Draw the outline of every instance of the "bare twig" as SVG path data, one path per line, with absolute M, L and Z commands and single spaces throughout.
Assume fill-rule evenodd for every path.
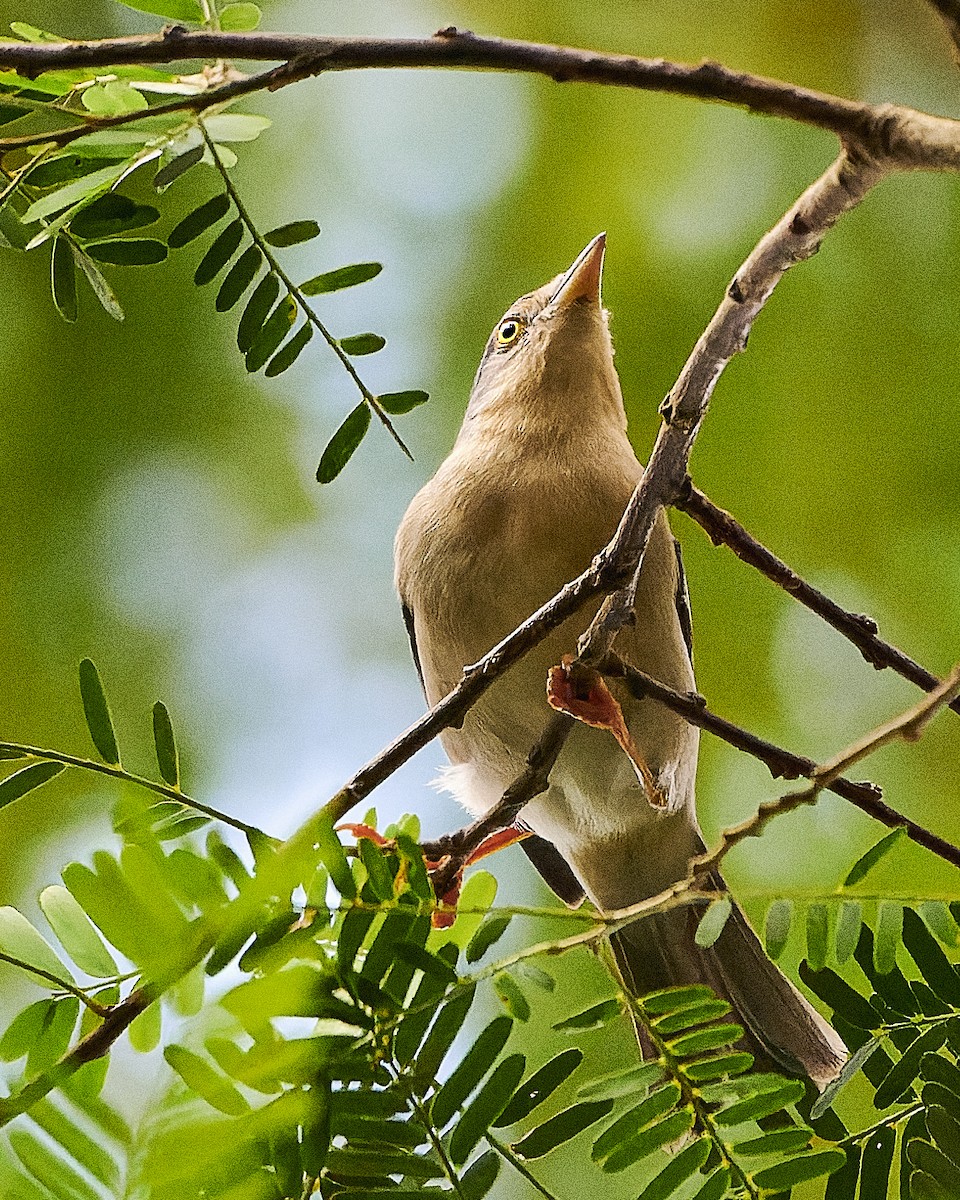
M 715 849 L 691 861 L 690 878 L 695 879 L 716 867 L 729 850 L 748 837 L 758 836 L 773 818 L 807 804 L 815 803 L 824 789 L 841 776 L 843 771 L 894 740 L 917 740 L 933 716 L 960 693 L 960 665 L 957 665 L 939 686 L 910 709 L 859 739 L 831 759 L 817 767 L 810 786 L 803 790 L 763 803 L 751 817 L 738 825 L 723 832 Z
M 928 692 L 939 686 L 939 679 L 898 648 L 879 636 L 876 622 L 868 616 L 850 612 L 803 579 L 752 535 L 728 512 L 716 505 L 688 479 L 681 495 L 674 501 L 674 505 L 702 526 L 715 545 L 727 545 L 741 560 L 757 569 L 802 604 L 821 617 L 856 646 L 866 661 L 877 669 L 889 668 Z M 948 706 L 960 714 L 960 700 L 956 700 Z
M 222 100 L 264 88 L 276 88 L 325 72 L 377 68 L 443 68 L 506 71 L 541 75 L 558 82 L 580 82 L 661 92 L 723 102 L 827 129 L 876 156 L 896 158 L 901 166 L 932 169 L 960 168 L 960 142 L 955 121 L 892 105 L 871 105 L 729 69 L 711 61 L 693 65 L 481 36 L 450 27 L 429 38 L 341 38 L 271 33 L 228 33 L 171 26 L 163 34 L 67 43 L 0 43 L 0 65 L 32 77 L 44 71 L 217 58 L 281 62 L 276 70 L 226 85 L 221 91 Z M 177 107 L 199 109 L 215 102 L 203 94 L 174 102 Z

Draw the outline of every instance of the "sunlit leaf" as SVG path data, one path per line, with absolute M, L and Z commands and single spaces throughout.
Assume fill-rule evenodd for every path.
M 456 920 L 452 927 L 442 933 L 445 941 L 454 943 L 462 950 L 466 948 L 484 920 L 487 912 L 496 899 L 497 889 L 497 880 L 490 872 L 479 868 L 468 875 L 461 892 Z
M 105 190 L 125 173 L 126 163 L 108 165 L 76 179 L 32 203 L 20 219 L 25 225 L 43 219 L 68 208 L 98 191 Z
M 146 98 L 125 80 L 115 79 L 96 83 L 82 90 L 80 96 L 83 106 L 94 115 L 100 117 L 114 117 L 145 110 L 149 107 Z
M 724 897 L 711 902 L 698 925 L 694 940 L 698 946 L 705 948 L 712 946 L 720 935 L 732 911 L 732 903 L 728 897 Z
M 216 142 L 246 142 L 254 140 L 273 124 L 270 119 L 259 115 L 232 113 L 221 113 L 204 118 L 204 125 L 211 139 Z
M 39 905 L 57 937 L 73 961 L 81 970 L 96 978 L 108 978 L 117 974 L 116 964 L 97 932 L 76 900 L 67 889 L 59 885 L 51 885 L 44 889 L 39 895 Z
M 44 1189 L 44 1196 L 52 1196 L 59 1200 L 102 1200 L 102 1192 L 95 1187 L 60 1155 L 54 1152 L 46 1141 L 41 1141 L 31 1132 L 22 1128 L 11 1131 L 9 1138 L 10 1146 L 25 1169 Z
M 269 231 L 264 235 L 267 242 L 276 247 L 287 247 L 305 242 L 316 238 L 322 231 L 315 220 L 298 220 L 286 224 Z
M 874 945 L 874 964 L 877 972 L 883 975 L 889 974 L 896 966 L 897 949 L 901 941 L 903 917 L 903 906 L 898 902 L 882 901 L 878 907 L 877 924 Z
M 668 1200 L 690 1179 L 703 1167 L 710 1153 L 710 1143 L 708 1139 L 701 1138 L 683 1149 L 671 1159 L 663 1169 L 644 1189 L 643 1200 Z
M 366 402 L 361 402 L 347 417 L 336 432 L 324 450 L 317 471 L 317 481 L 322 484 L 330 483 L 339 475 L 360 444 L 370 425 L 372 412 Z
M 927 901 L 920 905 L 920 915 L 937 938 L 947 946 L 957 946 L 960 930 L 953 918 L 947 904 L 941 901 Z
M 20 912 L 10 906 L 0 907 L 0 952 L 11 956 L 49 973 L 60 979 L 73 981 L 73 976 L 47 941 Z
M 118 321 L 124 320 L 124 313 L 111 287 L 94 261 L 85 252 L 79 251 L 76 254 L 77 260 L 97 299 L 106 312 L 114 319 Z
M 215 1108 L 229 1115 L 238 1116 L 249 1111 L 249 1105 L 237 1088 L 227 1079 L 219 1074 L 202 1058 L 180 1045 L 172 1044 L 164 1047 L 164 1057 L 169 1065 L 179 1074 L 188 1087 L 199 1095 Z
M 129 1028 L 128 1034 L 131 1047 L 139 1053 L 150 1053 L 160 1044 L 162 1033 L 162 1015 L 160 1003 L 152 1003 L 134 1019 Z
M 577 1098 L 582 1100 L 615 1099 L 624 1096 L 634 1096 L 644 1093 L 649 1086 L 660 1079 L 664 1071 L 664 1065 L 659 1061 L 651 1061 L 634 1065 L 591 1081 L 578 1088 Z
M 715 993 L 711 988 L 700 984 L 660 989 L 643 997 L 642 1003 L 645 1010 L 649 1015 L 654 1016 L 679 1011 L 715 998 Z
M 494 978 L 493 983 L 494 989 L 498 997 L 511 1016 L 522 1022 L 529 1021 L 531 1010 L 529 1002 L 516 980 L 507 972 L 499 972 Z
M 203 19 L 203 12 L 198 0 L 122 0 L 127 6 L 136 10 L 162 16 L 175 21 L 187 21 L 200 23 Z
M 841 904 L 838 915 L 835 942 L 835 951 L 837 964 L 842 964 L 850 959 L 859 938 L 862 921 L 862 908 L 858 901 L 846 900 Z
M 822 903 L 811 903 L 807 910 L 806 928 L 807 950 L 807 958 L 813 970 L 820 970 L 825 965 L 829 947 L 829 911 L 827 905 Z
M 0 1039 L 0 1062 L 13 1062 L 25 1056 L 41 1036 L 52 1015 L 53 1008 L 56 1002 L 51 999 L 44 999 L 30 1004 L 15 1017 Z

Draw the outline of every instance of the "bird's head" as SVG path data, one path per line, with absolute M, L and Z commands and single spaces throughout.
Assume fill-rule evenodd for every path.
M 601 304 L 601 280 L 606 237 L 602 232 L 587 245 L 569 269 L 542 287 L 516 300 L 490 334 L 475 380 L 464 424 L 464 434 L 469 435 L 473 427 L 528 430 L 537 427 L 560 430 L 575 423 L 614 420 L 623 429 L 625 419 L 619 383 L 615 369 L 606 313 Z

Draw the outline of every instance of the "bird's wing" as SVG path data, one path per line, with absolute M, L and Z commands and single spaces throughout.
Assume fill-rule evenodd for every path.
M 683 564 L 681 547 L 679 541 L 674 538 L 673 542 L 676 559 L 677 571 L 677 581 L 675 595 L 675 604 L 681 631 L 691 664 L 693 660 L 692 627 L 692 617 L 689 593 Z

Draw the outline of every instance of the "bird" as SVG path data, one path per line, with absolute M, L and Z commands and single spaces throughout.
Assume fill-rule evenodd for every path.
M 427 703 L 436 704 L 459 683 L 468 665 L 476 662 L 587 566 L 611 538 L 644 471 L 627 435 L 627 421 L 601 287 L 606 238 L 599 233 L 566 271 L 512 304 L 488 337 L 454 449 L 408 506 L 395 538 L 395 583 Z M 569 906 L 588 898 L 602 911 L 620 910 L 657 894 L 687 876 L 690 860 L 705 850 L 694 804 L 699 730 L 651 698 L 635 699 L 611 679 L 637 754 L 652 774 L 661 803 L 651 804 L 635 765 L 606 730 L 576 722 L 552 770 L 546 791 L 530 800 L 521 813 L 522 849 L 550 887 Z M 681 906 L 633 921 L 610 939 L 623 983 L 637 998 L 666 987 L 706 984 L 730 1004 L 758 1066 L 809 1079 L 821 1090 L 841 1071 L 846 1051 L 838 1035 L 765 953 L 744 912 L 735 904 L 717 940 L 706 948 L 694 941 L 702 906 Z M 548 674 L 577 644 L 597 604 L 572 616 L 494 682 L 456 726 L 440 734 L 449 761 L 440 782 L 474 817 L 487 813 L 521 772 L 550 715 L 545 686 Z M 626 661 L 679 692 L 694 692 L 690 606 L 679 548 L 661 511 L 644 554 L 632 622 L 620 631 L 615 650 Z M 711 886 L 726 888 L 717 871 Z

